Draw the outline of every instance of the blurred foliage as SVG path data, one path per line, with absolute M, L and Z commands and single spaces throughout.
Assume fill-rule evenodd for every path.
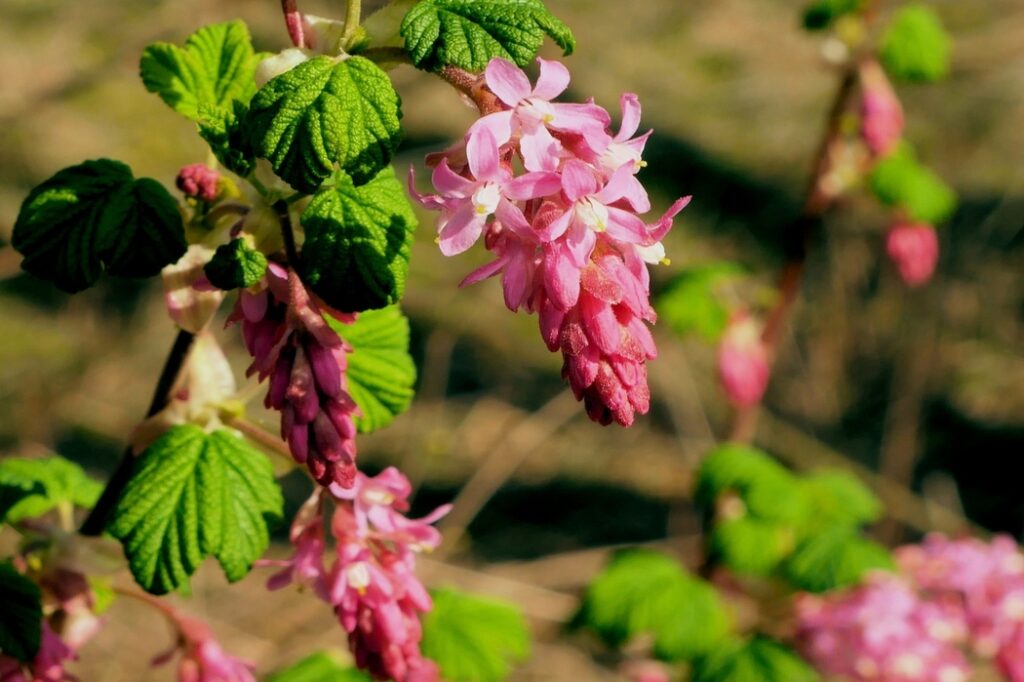
M 914 3 L 900 8 L 882 38 L 881 57 L 886 69 L 897 78 L 913 82 L 933 82 L 945 78 L 949 73 L 952 47 L 951 40 L 936 12 L 925 5 Z
M 266 678 L 266 682 L 372 682 L 372 678 L 367 674 L 353 667 L 351 663 L 346 656 L 330 651 L 322 651 L 310 655 L 291 666 L 283 670 L 274 673 Z
M 747 640 L 731 639 L 709 655 L 697 661 L 692 672 L 692 682 L 813 682 L 820 679 L 817 673 L 792 650 L 776 641 L 760 636 Z
M 955 193 L 941 178 L 917 160 L 913 147 L 904 141 L 897 149 L 879 161 L 872 170 L 870 177 L 870 186 L 877 197 L 885 204 L 905 209 L 911 219 L 934 225 L 941 223 L 950 217 L 955 209 L 957 201 Z
M 40 458 L 19 458 L 15 457 L 0 459 L 0 520 L 15 523 L 23 519 L 38 517 L 59 506 L 90 508 L 94 505 L 102 490 L 102 485 L 87 475 L 80 466 L 59 456 Z

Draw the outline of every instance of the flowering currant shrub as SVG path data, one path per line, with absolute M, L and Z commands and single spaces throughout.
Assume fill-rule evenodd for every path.
M 402 309 L 419 204 L 442 255 L 456 257 L 481 244 L 489 262 L 465 275 L 463 286 L 499 276 L 506 308 L 536 315 L 542 343 L 562 360 L 561 376 L 591 421 L 629 427 L 650 411 L 649 364 L 659 355 L 651 329 L 661 314 L 670 329 L 718 344 L 718 378 L 736 417 L 728 442 L 707 455 L 696 472 L 694 497 L 704 516 L 705 556 L 698 575 L 656 550 L 623 551 L 586 587 L 573 626 L 594 634 L 614 651 L 597 656 L 628 680 L 725 682 L 814 680 L 821 674 L 854 680 L 960 682 L 980 662 L 1011 680 L 1024 680 L 1024 559 L 1014 541 L 935 536 L 891 552 L 869 535 L 884 513 L 880 499 L 855 477 L 835 470 L 798 475 L 746 443 L 768 385 L 780 335 L 801 283 L 805 248 L 793 248 L 777 289 L 766 296 L 741 296 L 746 270 L 734 263 L 706 263 L 676 274 L 652 305 L 652 268 L 670 265 L 664 241 L 690 198 L 675 198 L 659 216 L 641 180 L 651 131 L 642 129 L 640 95 L 622 93 L 615 117 L 595 100 L 568 101 L 569 63 L 537 56 L 547 41 L 569 58 L 576 46 L 572 32 L 539 0 L 393 0 L 363 21 L 360 0 L 348 0 L 344 19 L 318 18 L 283 0 L 283 51 L 257 52 L 241 20 L 202 27 L 182 43 L 147 46 L 139 64 L 144 87 L 194 124 L 211 157 L 178 170 L 173 192 L 115 160 L 98 158 L 59 171 L 33 189 L 22 204 L 11 240 L 25 271 L 73 294 L 109 276 L 162 279 L 167 314 L 178 328 L 147 413 L 127 439 L 123 461 L 104 487 L 62 457 L 0 460 L 0 520 L 22 534 L 19 546 L 0 566 L 0 682 L 67 680 L 82 647 L 116 616 L 115 599 L 132 599 L 160 613 L 174 633 L 169 648 L 154 651 L 153 666 L 173 665 L 181 682 L 242 682 L 256 679 L 256 665 L 223 649 L 210 627 L 161 597 L 185 591 L 205 558 L 214 558 L 230 583 L 261 571 L 270 590 L 290 589 L 317 600 L 334 616 L 349 658 L 317 653 L 270 678 L 279 682 L 317 679 L 478 682 L 506 679 L 530 649 L 523 615 L 512 605 L 448 589 L 428 590 L 417 574 L 418 557 L 443 545 L 437 522 L 452 510 L 446 503 L 418 518 L 410 516 L 411 479 L 392 465 L 371 476 L 357 459 L 361 435 L 386 427 L 410 406 L 416 378 Z M 894 81 L 935 81 L 949 72 L 949 39 L 928 7 L 908 4 L 880 30 L 870 2 L 819 0 L 806 9 L 806 28 L 822 32 L 840 81 L 805 206 L 791 241 L 802 245 L 832 207 L 856 189 L 870 189 L 889 215 L 883 250 L 909 288 L 927 284 L 940 255 L 937 227 L 953 213 L 956 198 L 904 139 L 905 116 Z M 424 158 L 431 187 L 411 169 L 391 167 L 402 139 L 402 102 L 388 71 L 409 64 L 444 82 L 480 114 L 456 142 Z M 233 334 L 249 354 L 246 375 L 277 422 L 273 433 L 246 418 L 246 398 L 220 344 Z M 271 455 L 309 474 L 313 493 L 289 520 Z M 263 557 L 277 527 L 289 528 L 286 557 Z M 126 565 L 136 586 L 115 577 Z

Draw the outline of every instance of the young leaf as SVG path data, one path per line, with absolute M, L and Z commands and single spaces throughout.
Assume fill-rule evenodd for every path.
M 884 547 L 860 537 L 854 529 L 835 527 L 813 536 L 799 545 L 783 566 L 784 575 L 796 588 L 813 592 L 822 592 L 854 584 L 860 581 L 864 574 L 871 570 L 892 570 L 893 562 L 888 552 Z
M 713 588 L 706 583 L 687 574 L 677 562 L 659 553 L 645 550 L 629 550 L 617 554 L 603 571 L 589 585 L 580 611 L 573 622 L 592 629 L 611 647 L 621 647 L 637 636 L 648 635 L 653 637 L 655 655 L 669 661 L 688 661 L 705 654 L 717 646 L 731 628 L 730 617 Z
M 355 312 L 383 307 L 397 302 L 403 294 L 413 237 L 417 222 L 404 190 L 389 165 L 368 183 L 357 187 L 344 172 L 335 173 L 332 181 L 318 192 L 303 213 L 301 220 L 305 235 L 301 257 L 302 278 L 329 305 L 344 312 Z
M 225 290 L 250 287 L 260 281 L 267 270 L 268 262 L 264 254 L 252 248 L 241 238 L 237 238 L 218 247 L 210 261 L 204 267 L 204 272 L 212 285 Z
M 89 477 L 78 465 L 58 456 L 43 458 L 21 458 L 13 457 L 0 460 L 0 502 L 0 518 L 13 523 L 21 520 L 40 516 L 61 504 L 68 504 L 90 509 L 95 503 L 102 491 L 102 485 Z M 10 507 L 5 503 L 11 501 Z
M 449 682 L 499 682 L 506 679 L 514 664 L 523 660 L 529 655 L 530 637 L 523 617 L 514 605 L 495 600 L 486 599 L 447 589 L 432 591 L 433 609 L 424 616 L 421 648 L 424 656 L 436 662 L 441 670 L 443 678 Z
M 738 495 L 751 515 L 767 520 L 791 523 L 799 522 L 807 514 L 806 501 L 800 493 L 799 483 L 797 478 L 768 455 L 754 448 L 736 444 L 727 444 L 719 447 L 705 458 L 699 471 L 696 498 L 704 506 L 711 507 L 721 494 L 732 491 Z
M 878 199 L 885 204 L 904 208 L 913 220 L 935 225 L 947 219 L 956 208 L 956 195 L 938 176 L 918 162 L 913 149 L 909 144 L 905 143 L 875 165 L 870 178 L 871 187 Z
M 243 122 L 248 111 L 247 105 L 237 100 L 227 107 L 200 105 L 197 124 L 200 136 L 207 142 L 218 161 L 231 171 L 246 177 L 252 170 L 255 163 L 255 155 L 250 141 L 243 127 Z
M 333 652 L 323 651 L 312 654 L 286 669 L 274 673 L 267 678 L 265 682 L 372 682 L 372 678 L 367 674 L 353 667 L 345 658 Z
M 493 57 L 503 57 L 523 67 L 535 58 L 547 34 L 568 56 L 575 49 L 575 40 L 570 29 L 547 10 L 542 0 L 424 0 L 414 6 L 404 18 L 400 30 L 407 51 L 414 65 L 421 69 L 435 71 L 447 66 L 454 66 L 475 72 L 481 72 Z
M 355 323 L 346 326 L 327 316 L 328 322 L 354 349 L 348 356 L 348 368 L 346 374 L 350 394 L 360 409 L 361 415 L 357 419 L 358 430 L 366 434 L 390 424 L 394 418 L 407 409 L 414 395 L 416 368 L 409 351 L 409 323 L 397 305 L 382 309 L 360 313 Z
M 339 62 L 324 55 L 304 62 L 271 80 L 253 96 L 246 122 L 256 154 L 270 161 L 275 172 L 298 191 L 313 193 L 333 171 L 336 163 L 359 185 L 371 180 L 390 162 L 401 136 L 399 99 L 387 74 L 371 61 L 361 57 L 352 57 Z
M 196 425 L 174 426 L 149 447 L 137 460 L 132 478 L 118 502 L 108 529 L 112 535 L 121 540 L 132 572 L 138 584 L 153 594 L 162 594 L 183 586 L 205 556 L 212 555 L 217 558 L 229 580 L 233 582 L 244 577 L 269 543 L 268 521 L 281 519 L 283 501 L 268 460 L 240 437 L 225 429 L 207 433 Z
M 729 262 L 718 262 L 687 269 L 676 276 L 659 296 L 656 304 L 660 320 L 665 322 L 680 336 L 694 331 L 709 341 L 717 341 L 728 323 L 729 311 L 717 290 L 720 284 L 740 276 L 743 271 L 739 265 Z
M 709 655 L 698 660 L 694 665 L 691 678 L 692 682 L 814 682 L 820 679 L 816 672 L 792 650 L 777 642 L 762 636 L 757 636 L 747 641 L 732 639 L 725 642 Z
M 817 0 L 806 8 L 803 17 L 803 25 L 809 31 L 814 31 L 826 29 L 839 17 L 858 11 L 861 7 L 863 0 Z
M 35 658 L 40 646 L 42 622 L 42 614 L 41 592 L 37 585 L 17 571 L 11 562 L 2 562 L 0 566 L 0 607 L 0 653 L 23 662 L 30 662 Z
M 928 82 L 940 80 L 948 75 L 950 67 L 951 40 L 936 13 L 928 7 L 920 4 L 910 4 L 901 8 L 883 36 L 880 56 L 887 70 L 895 77 L 914 82 Z
M 792 553 L 796 543 L 794 529 L 789 525 L 773 521 L 747 516 L 739 518 L 725 520 L 715 523 L 709 539 L 711 552 L 715 559 L 739 574 L 766 576 L 772 573 L 787 556 Z
M 248 29 L 243 22 L 236 20 L 203 27 L 187 39 L 184 48 L 162 42 L 151 45 L 144 50 L 140 64 L 140 73 L 146 89 L 158 95 L 174 110 L 193 120 L 199 120 L 201 107 L 219 107 L 230 110 L 233 100 L 248 102 L 256 90 L 254 75 L 261 56 L 254 53 Z
M 34 189 L 23 202 L 13 231 L 12 244 L 24 257 L 22 266 L 26 271 L 50 281 L 70 294 L 94 285 L 104 267 L 112 276 L 147 277 L 158 274 L 163 267 L 178 260 L 187 248 L 182 220 L 177 203 L 159 183 L 149 178 L 135 179 L 127 165 L 102 158 L 64 169 Z
M 809 519 L 813 527 L 820 528 L 835 525 L 855 527 L 876 521 L 881 517 L 883 510 L 882 502 L 853 475 L 843 471 L 820 471 L 804 477 L 800 484 L 808 501 Z

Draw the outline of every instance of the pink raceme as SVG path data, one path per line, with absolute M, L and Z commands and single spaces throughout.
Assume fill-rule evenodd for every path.
M 865 60 L 860 67 L 860 79 L 862 92 L 861 109 L 861 135 L 873 157 L 881 157 L 893 151 L 902 136 L 904 127 L 904 114 L 900 101 L 880 64 L 874 60 Z
M 767 353 L 762 342 L 760 325 L 746 314 L 738 314 L 732 319 L 725 331 L 719 347 L 718 356 L 718 371 L 723 388 L 730 402 L 738 407 L 749 407 L 760 402 L 767 387 L 770 376 L 770 369 Z
M 939 256 L 939 243 L 935 229 L 931 225 L 899 221 L 890 227 L 886 240 L 886 250 L 889 257 L 896 266 L 901 277 L 908 286 L 917 287 L 927 283 L 933 275 Z
M 181 168 L 176 179 L 176 185 L 187 197 L 200 199 L 207 202 L 215 201 L 220 192 L 220 174 L 215 170 L 201 163 L 196 163 Z
M 569 71 L 560 63 L 539 59 L 540 75 L 532 88 L 525 72 L 509 62 L 494 58 L 484 72 L 484 84 L 497 98 L 499 110 L 485 115 L 473 124 L 459 146 L 449 149 L 437 163 L 432 178 L 436 195 L 420 195 L 409 181 L 412 194 L 424 207 L 441 212 L 437 224 L 441 251 L 449 256 L 467 250 L 483 236 L 485 248 L 494 254 L 494 260 L 466 276 L 463 286 L 500 274 L 507 308 L 538 313 L 542 336 L 549 349 L 563 354 L 563 375 L 594 421 L 632 425 L 636 415 L 649 411 L 646 363 L 658 354 L 647 325 L 657 320 L 649 301 L 649 265 L 666 261 L 661 241 L 689 198 L 676 201 L 660 219 L 648 225 L 640 216 L 651 208 L 647 194 L 636 177 L 649 133 L 636 137 L 641 109 L 635 94 L 622 96 L 622 125 L 614 136 L 609 129 L 610 115 L 597 104 L 552 102 L 569 85 Z

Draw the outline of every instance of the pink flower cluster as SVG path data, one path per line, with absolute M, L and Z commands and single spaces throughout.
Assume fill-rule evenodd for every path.
M 171 658 L 180 647 L 182 657 L 179 663 L 177 676 L 179 682 L 257 682 L 252 670 L 253 665 L 226 653 L 214 637 L 208 626 L 199 620 L 175 614 L 173 620 L 179 631 L 180 640 L 170 651 L 154 659 L 154 665 L 161 665 Z
M 407 478 L 394 468 L 388 468 L 373 478 L 358 472 L 351 489 L 332 484 L 329 489 L 336 502 L 329 530 L 335 541 L 335 560 L 329 568 L 325 567 L 326 542 L 322 517 L 322 490 L 318 490 L 296 517 L 292 527 L 291 540 L 295 550 L 291 560 L 284 562 L 263 562 L 270 565 L 284 565 L 284 569 L 270 579 L 268 587 L 277 589 L 293 582 L 312 589 L 317 596 L 332 605 L 342 627 L 347 633 L 357 664 L 377 678 L 406 682 L 436 682 L 438 675 L 436 665 L 421 656 L 419 645 L 422 633 L 418 615 L 432 609 L 431 598 L 414 573 L 416 553 L 435 549 L 441 542 L 440 533 L 430 525 L 448 512 L 449 506 L 442 506 L 423 519 L 410 519 L 405 516 L 411 487 Z
M 680 199 L 656 222 L 648 225 L 638 216 L 651 210 L 647 193 L 634 175 L 644 166 L 641 157 L 649 133 L 634 137 L 641 117 L 637 96 L 628 93 L 621 97 L 622 125 L 614 135 L 609 131 L 610 115 L 595 103 L 559 103 L 551 101 L 565 90 L 571 76 L 561 63 L 539 59 L 540 74 L 535 85 L 513 63 L 495 58 L 487 66 L 483 82 L 496 99 L 458 145 L 444 153 L 431 174 L 436 195 L 420 195 L 409 181 L 412 194 L 425 207 L 438 211 L 439 248 L 447 256 L 463 253 L 482 237 L 496 259 L 465 277 L 464 286 L 501 273 L 507 308 L 539 313 L 541 333 L 549 349 L 563 353 L 563 374 L 593 420 L 606 424 L 614 421 L 628 426 L 649 408 L 646 362 L 657 355 L 648 325 L 657 318 L 649 302 L 649 265 L 666 259 L 661 240 L 689 199 Z
M 196 163 L 181 168 L 176 178 L 176 185 L 187 197 L 201 199 L 207 202 L 213 202 L 220 192 L 220 175 L 216 170 L 201 163 Z
M 1014 540 L 1004 536 L 987 543 L 977 539 L 952 540 L 940 535 L 931 535 L 921 544 L 902 547 L 894 552 L 900 575 L 873 573 L 861 586 L 823 596 L 801 595 L 797 602 L 798 638 L 805 656 L 822 672 L 854 680 L 885 682 L 962 682 L 970 673 L 963 650 L 967 648 L 979 657 L 994 658 L 998 667 L 1010 682 L 1024 682 L 1024 558 Z
M 939 258 L 939 244 L 936 230 L 931 225 L 901 221 L 897 221 L 889 230 L 886 241 L 886 250 L 889 257 L 896 266 L 901 277 L 908 286 L 915 287 L 923 285 L 931 279 Z
M 718 351 L 718 367 L 721 383 L 730 402 L 737 407 L 749 407 L 759 403 L 767 387 L 770 376 L 770 369 L 767 352 L 761 340 L 761 329 L 757 322 L 745 314 L 739 314 L 732 319 L 724 332 Z
M 346 389 L 347 345 L 325 321 L 321 310 L 295 272 L 272 263 L 258 291 L 242 290 L 231 321 L 241 321 L 244 341 L 253 359 L 247 374 L 257 374 L 261 380 L 269 377 L 269 387 L 265 402 L 267 407 L 281 412 L 281 434 L 296 461 L 305 464 L 316 481 L 323 485 L 337 484 L 350 488 L 356 475 L 356 428 L 353 417 L 358 409 Z M 354 316 L 328 311 L 342 322 L 353 322 Z

